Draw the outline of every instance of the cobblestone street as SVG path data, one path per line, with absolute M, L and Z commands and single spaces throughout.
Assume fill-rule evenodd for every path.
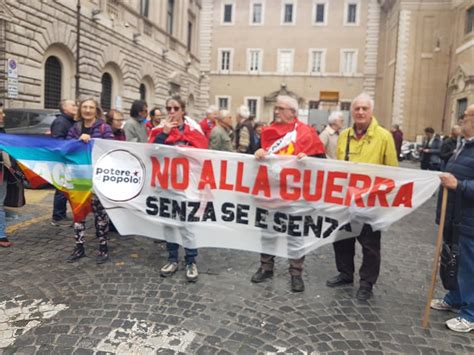
M 198 256 L 199 280 L 196 284 L 186 283 L 183 264 L 173 277 L 164 279 L 159 276 L 159 268 L 166 262 L 167 254 L 163 244 L 147 238 L 111 234 L 110 246 L 111 262 L 97 266 L 94 258 L 98 244 L 89 230 L 86 246 L 87 257 L 74 264 L 64 262 L 74 247 L 72 228 L 50 226 L 49 220 L 52 203 L 52 190 L 28 191 L 28 197 L 41 196 L 34 204 L 14 212 L 11 227 L 13 247 L 0 250 L 1 281 L 0 296 L 0 354 L 91 354 L 95 353 L 144 354 L 169 354 L 180 353 L 215 354 L 294 353 L 371 354 L 394 353 L 425 354 L 474 353 L 474 334 L 460 335 L 448 330 L 443 323 L 455 314 L 432 311 L 429 330 L 422 330 L 421 322 L 429 284 L 436 233 L 434 222 L 435 198 L 430 199 L 424 206 L 383 233 L 382 252 L 382 270 L 372 299 L 364 304 L 354 299 L 358 285 L 336 289 L 326 288 L 325 281 L 336 273 L 332 247 L 326 246 L 307 256 L 304 271 L 306 291 L 298 295 L 290 291 L 287 260 L 278 259 L 273 280 L 260 284 L 252 284 L 249 279 L 258 266 L 259 255 L 235 250 L 201 249 Z M 36 223 L 30 223 L 14 214 L 29 215 Z M 439 286 L 435 295 L 440 296 L 444 293 Z M 356 266 L 361 264 L 359 251 Z

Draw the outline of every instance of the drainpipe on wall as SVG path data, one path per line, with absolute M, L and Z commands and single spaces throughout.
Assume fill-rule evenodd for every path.
M 80 74 L 79 70 L 80 58 L 80 41 L 81 17 L 81 4 L 80 0 L 77 0 L 77 8 L 76 15 L 77 19 L 76 28 L 76 63 L 75 84 L 75 96 L 76 102 L 79 98 L 80 94 Z
M 398 62 L 397 60 L 399 43 L 399 38 L 400 16 L 400 10 L 398 10 L 397 19 L 396 37 L 395 46 L 394 60 L 393 67 L 393 81 L 392 85 L 391 106 L 391 121 L 392 125 L 395 124 L 399 124 L 399 121 L 395 122 L 393 118 L 393 114 L 395 101 L 395 97 L 396 75 L 396 70 Z
M 449 88 L 449 83 L 451 66 L 452 54 L 452 45 L 450 45 L 449 49 L 448 66 L 446 82 L 446 87 L 445 98 L 444 102 L 442 119 L 441 126 L 442 131 L 445 132 L 446 114 L 448 104 Z

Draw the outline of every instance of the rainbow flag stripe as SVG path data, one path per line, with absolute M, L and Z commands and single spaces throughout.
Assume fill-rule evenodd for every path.
M 87 144 L 76 140 L 61 140 L 45 137 L 0 134 L 0 150 L 4 151 L 17 160 L 29 182 L 33 187 L 41 185 L 47 182 L 65 193 L 71 205 L 75 222 L 83 220 L 91 210 L 92 182 L 92 151 L 93 141 Z

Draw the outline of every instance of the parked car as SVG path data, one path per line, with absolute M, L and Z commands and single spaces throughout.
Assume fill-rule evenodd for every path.
M 6 133 L 15 134 L 40 135 L 50 135 L 50 127 L 55 118 L 61 113 L 57 110 L 35 109 L 21 109 L 12 108 L 8 109 L 4 109 L 5 117 L 5 127 Z

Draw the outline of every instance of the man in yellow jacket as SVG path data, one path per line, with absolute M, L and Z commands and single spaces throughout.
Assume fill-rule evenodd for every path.
M 337 159 L 349 161 L 394 166 L 398 166 L 398 160 L 393 138 L 391 133 L 379 125 L 373 114 L 374 101 L 366 94 L 361 94 L 352 101 L 351 108 L 351 114 L 354 121 L 353 127 L 348 128 L 341 132 L 338 140 L 337 151 Z M 372 295 L 372 289 L 379 275 L 381 258 L 380 248 L 381 232 L 372 230 L 371 225 L 365 224 L 362 229 L 361 233 L 357 238 L 362 247 L 363 258 L 361 267 L 359 271 L 360 277 L 360 287 L 357 293 L 357 299 L 361 301 L 368 300 Z M 351 238 L 333 243 L 335 254 L 336 264 L 339 274 L 327 281 L 327 286 L 335 287 L 353 283 L 355 246 L 355 239 Z

